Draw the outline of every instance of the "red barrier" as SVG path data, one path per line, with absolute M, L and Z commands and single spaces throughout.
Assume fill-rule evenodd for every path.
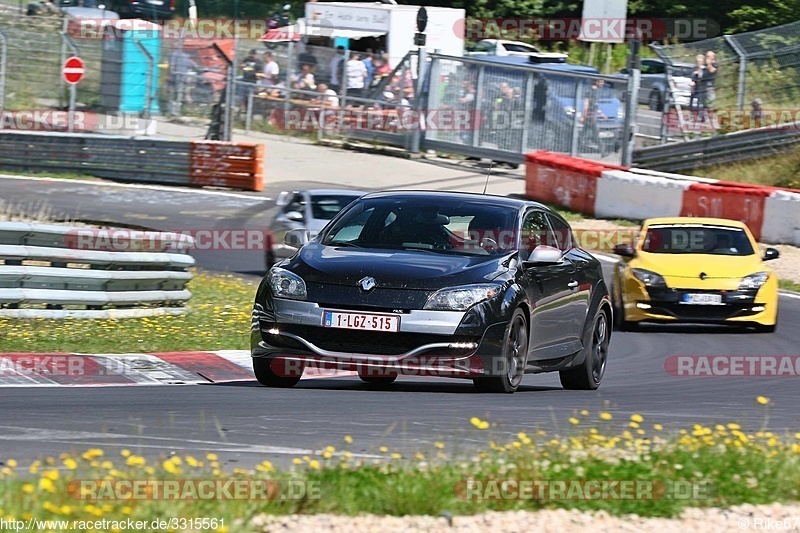
M 213 186 L 233 188 L 255 191 L 263 191 L 264 155 L 264 145 L 256 143 L 238 143 L 215 141 L 191 141 L 190 152 L 190 185 L 201 186 Z
M 597 180 L 605 170 L 628 170 L 627 168 L 550 152 L 537 151 L 526 154 L 526 198 L 566 207 L 570 209 L 592 215 L 594 214 Z
M 769 197 L 771 193 L 770 188 L 721 186 L 714 184 L 694 183 L 684 192 L 681 216 L 709 217 L 739 220 L 747 225 L 756 239 L 760 239 L 764 216 L 765 198 Z

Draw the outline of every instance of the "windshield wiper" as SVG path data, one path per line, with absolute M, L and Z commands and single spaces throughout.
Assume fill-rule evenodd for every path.
M 340 247 L 346 247 L 361 248 L 363 247 L 352 242 L 339 242 L 331 241 L 333 242 L 323 243 L 323 244 L 327 246 Z

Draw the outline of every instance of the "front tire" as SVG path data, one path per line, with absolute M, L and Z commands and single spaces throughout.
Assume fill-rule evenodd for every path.
M 505 372 L 501 375 L 477 378 L 473 380 L 475 388 L 480 392 L 507 393 L 512 393 L 517 390 L 522 380 L 527 362 L 528 338 L 528 329 L 525 315 L 521 309 L 517 308 L 514 313 L 505 331 L 503 346 L 503 360 Z
M 290 388 L 296 385 L 299 381 L 302 375 L 302 371 L 296 376 L 281 376 L 275 373 L 271 367 L 272 360 L 263 358 L 253 357 L 253 367 L 255 376 L 258 382 L 264 386 L 278 388 Z
M 570 390 L 596 390 L 599 386 L 604 374 L 606 365 L 610 338 L 610 327 L 607 312 L 601 309 L 596 315 L 584 341 L 583 356 L 583 363 L 575 368 L 558 372 L 563 388 Z

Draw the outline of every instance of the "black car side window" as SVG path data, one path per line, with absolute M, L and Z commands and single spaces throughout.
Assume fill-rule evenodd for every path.
M 539 245 L 556 246 L 556 240 L 552 233 L 544 211 L 530 211 L 525 217 L 522 227 L 520 254 L 523 259 L 527 259 L 530 254 Z
M 548 215 L 548 218 L 555 237 L 555 243 L 559 249 L 565 252 L 569 250 L 573 247 L 573 237 L 571 229 L 567 223 L 556 217 Z

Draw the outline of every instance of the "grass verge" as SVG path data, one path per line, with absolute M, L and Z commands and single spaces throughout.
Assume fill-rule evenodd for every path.
M 0 317 L 0 352 L 65 352 L 88 353 L 121 353 L 248 348 L 250 315 L 257 282 L 230 275 L 213 275 L 199 271 L 187 286 L 194 296 L 188 303 L 189 313 L 184 316 L 166 316 L 147 318 L 96 320 L 9 319 Z
M 716 179 L 762 185 L 800 189 L 800 148 L 773 156 L 736 163 L 727 163 L 691 171 L 689 174 Z
M 796 292 L 800 293 L 800 284 L 790 280 L 784 279 L 780 279 L 778 283 L 780 289 L 790 291 Z
M 541 432 L 517 434 L 512 442 L 494 443 L 472 456 L 452 457 L 442 442 L 428 452 L 406 457 L 384 446 L 376 451 L 382 459 L 356 459 L 348 448 L 357 446 L 351 437 L 308 456 L 295 458 L 289 468 L 277 468 L 266 460 L 250 470 L 223 471 L 215 453 L 199 457 L 181 455 L 146 458 L 126 449 L 112 455 L 99 448 L 40 459 L 26 466 L 6 457 L 0 474 L 0 517 L 10 520 L 69 518 L 75 520 L 119 519 L 152 520 L 160 516 L 211 517 L 225 521 L 221 531 L 238 523 L 238 529 L 255 514 L 311 514 L 315 513 L 401 515 L 472 514 L 487 511 L 568 508 L 605 511 L 617 515 L 634 513 L 643 516 L 675 516 L 688 507 L 725 507 L 746 503 L 756 504 L 798 500 L 800 489 L 800 435 L 781 437 L 768 431 L 745 432 L 735 423 L 710 427 L 697 425 L 670 436 L 663 436 L 663 428 L 633 413 L 625 430 L 614 434 L 609 429 L 612 414 L 580 412 L 571 416 L 572 436 L 560 437 Z M 201 480 L 244 487 L 243 499 L 230 500 L 219 489 L 187 500 Z M 609 484 L 635 482 L 640 489 L 635 494 L 619 491 L 589 492 L 592 483 Z M 130 495 L 131 479 L 140 486 L 151 485 L 151 492 L 133 500 Z M 538 488 L 530 497 L 518 497 L 516 491 L 526 481 Z M 487 420 L 471 419 L 475 433 L 494 427 Z M 172 498 L 164 498 L 165 480 L 180 485 Z

